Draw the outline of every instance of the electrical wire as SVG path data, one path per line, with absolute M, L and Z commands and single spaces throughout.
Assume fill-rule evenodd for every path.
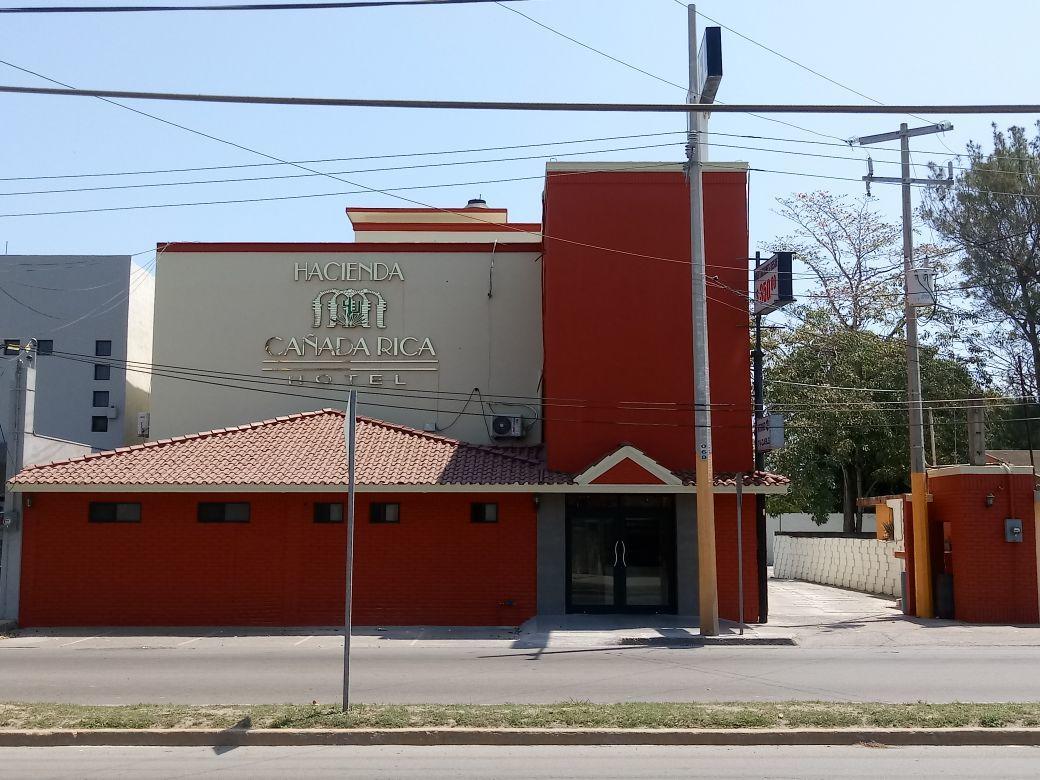
M 381 167 L 327 172 L 333 175 L 345 175 L 376 172 L 391 172 L 430 168 L 494 164 L 505 162 L 524 161 L 652 149 L 665 147 L 682 146 L 686 142 L 666 142 L 662 143 L 571 152 L 551 152 L 547 154 L 519 156 L 480 160 L 467 160 L 425 163 L 387 167 Z M 307 178 L 324 175 L 316 173 L 296 173 L 264 176 L 229 178 L 192 181 L 156 182 L 137 184 L 122 184 L 32 191 L 0 192 L 0 197 L 57 194 L 182 186 L 247 183 L 252 182 Z
M 183 5 L 175 6 L 159 5 L 137 6 L 48 6 L 6 7 L 0 8 L 0 14 L 35 14 L 124 13 L 206 11 L 222 12 L 239 11 L 277 11 L 326 10 L 342 10 L 360 8 L 409 7 L 478 4 L 496 2 L 496 0 L 352 0 L 341 2 L 258 3 L 213 5 Z M 509 0 L 513 2 L 523 2 L 526 0 Z
M 333 175 L 344 175 L 375 172 L 391 172 L 429 168 L 492 164 L 505 162 L 524 161 L 661 148 L 686 145 L 684 141 L 641 145 L 569 152 L 552 152 L 547 154 L 507 157 L 479 160 L 464 160 L 381 167 L 327 172 Z M 263 176 L 241 177 L 188 181 L 152 182 L 137 184 L 119 184 L 83 187 L 7 192 L 0 192 L 0 197 L 60 194 L 117 190 L 160 188 L 173 186 L 216 185 L 307 178 L 323 175 L 316 173 L 298 173 Z M 862 159 L 845 155 L 833 155 L 740 145 L 707 142 L 701 145 L 716 148 L 728 148 L 815 158 L 845 160 L 860 163 Z M 897 165 L 898 161 L 878 160 L 879 163 Z M 26 180 L 32 177 L 24 177 L 20 180 Z M 99 176 L 105 174 L 85 174 Z
M 345 401 L 342 396 L 324 396 L 268 388 L 263 379 L 236 381 L 214 381 L 201 375 L 194 375 L 181 372 L 171 372 L 141 364 L 126 367 L 126 371 L 210 386 L 306 399 L 310 401 L 330 401 L 341 404 Z M 653 422 L 645 420 L 606 420 L 584 419 L 540 415 L 533 419 L 540 422 L 563 422 L 640 427 L 692 429 L 696 427 L 695 423 L 668 422 Z M 366 400 L 362 402 L 371 407 L 438 414 L 444 410 L 426 407 L 384 403 Z M 957 404 L 951 410 L 960 409 L 971 403 L 984 403 L 990 399 L 981 398 L 977 399 L 949 399 L 938 401 L 926 401 L 935 411 L 944 411 L 934 405 L 940 403 Z M 715 423 L 713 429 L 751 430 L 750 413 L 748 422 L 740 424 Z M 905 423 L 901 422 L 891 424 L 871 422 L 871 426 L 877 428 L 905 428 Z M 58 356 L 66 360 L 84 363 L 96 363 L 97 357 L 74 358 Z M 816 426 L 793 422 L 784 426 L 791 429 L 811 429 Z M 850 419 L 857 409 L 835 409 L 829 409 Z M 688 415 L 690 410 L 662 410 L 658 408 L 638 411 L 666 411 Z M 463 410 L 458 413 L 462 416 L 486 416 L 484 412 L 468 412 Z M 345 392 L 351 388 L 344 387 L 340 391 L 334 386 L 324 385 L 328 392 Z M 367 394 L 372 388 L 354 387 L 361 394 Z M 890 408 L 891 413 L 903 412 L 898 408 Z M 860 410 L 877 413 L 883 409 Z M 1022 402 L 1016 398 L 1014 403 L 1005 406 L 1017 405 Z
M 369 194 L 382 194 L 445 213 L 458 214 L 458 211 L 433 206 L 396 194 L 401 192 L 537 180 L 546 178 L 544 173 L 535 175 L 396 187 L 374 188 L 339 179 L 364 189 L 318 193 L 169 203 L 161 203 L 37 211 L 0 213 L 0 218 L 14 218 L 128 211 L 151 209 L 229 205 Z M 745 170 L 761 173 L 838 181 L 861 182 L 859 178 L 755 167 L 750 167 Z M 535 231 L 525 230 L 506 224 L 493 223 L 475 216 L 469 216 L 472 220 L 496 225 L 504 231 L 534 235 Z M 1040 198 L 1040 195 L 986 190 L 972 190 L 979 193 L 1030 199 Z M 644 165 L 634 165 L 624 170 L 633 170 L 669 167 L 681 164 L 677 162 L 657 162 Z M 573 175 L 595 172 L 586 170 L 573 172 L 553 173 L 552 176 Z M 632 255 L 640 254 L 602 247 L 594 247 L 602 250 Z M 568 239 L 551 236 L 545 237 L 572 244 Z M 314 172 L 319 175 L 337 178 L 334 174 Z M 927 188 L 927 185 L 910 185 L 916 188 Z
M 286 163 L 276 162 L 265 162 L 164 169 L 56 174 L 40 176 L 0 177 L 0 181 L 21 181 L 76 178 L 154 175 L 159 174 L 201 172 L 249 168 L 278 167 L 286 165 L 309 164 L 423 157 L 430 156 L 441 156 L 556 146 L 658 137 L 673 135 L 686 135 L 685 131 L 670 131 L 666 132 L 644 133 L 615 136 L 606 136 L 578 139 L 484 147 L 357 156 L 347 157 L 297 160 Z
M 588 399 L 562 398 L 517 395 L 483 394 L 478 388 L 468 392 L 433 389 L 392 388 L 373 386 L 354 386 L 354 389 L 391 400 L 406 398 L 468 404 L 474 394 L 479 394 L 483 405 L 508 405 L 513 401 L 529 400 L 549 408 L 594 409 L 617 411 L 693 412 L 701 405 L 684 402 L 662 401 L 629 401 L 613 403 L 595 402 Z M 284 388 L 288 382 L 246 373 L 138 361 L 55 350 L 52 354 L 57 357 L 82 363 L 107 365 L 124 370 L 146 369 L 171 378 L 182 376 L 242 382 L 252 385 Z M 910 404 L 907 400 L 838 401 L 813 398 L 812 402 L 770 402 L 770 408 L 794 411 L 825 412 L 902 410 Z M 950 404 L 957 409 L 970 405 L 1013 406 L 1021 403 L 1023 396 L 988 396 L 924 399 L 924 403 L 936 409 L 938 404 Z M 804 383 L 767 379 L 770 384 L 790 385 L 807 389 L 897 393 L 906 392 L 901 390 Z M 293 381 L 290 386 L 304 389 L 339 391 L 350 387 L 315 381 Z M 717 412 L 754 412 L 753 404 L 711 403 Z M 423 411 L 428 410 L 405 406 L 401 408 Z
M 735 104 L 716 102 L 708 106 L 686 103 L 626 103 L 527 101 L 429 100 L 387 98 L 340 98 L 117 90 L 90 88 L 60 88 L 1 85 L 0 93 L 70 97 L 87 97 L 151 101 L 304 107 L 338 107 L 446 110 L 469 110 L 598 113 L 665 113 L 688 114 L 695 110 L 719 113 L 834 114 L 839 115 L 908 114 L 914 111 L 968 115 L 1007 114 L 1040 114 L 1040 104 L 917 104 L 895 105 L 831 104 Z

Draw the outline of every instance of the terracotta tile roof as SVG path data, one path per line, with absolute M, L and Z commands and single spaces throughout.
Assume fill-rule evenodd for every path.
M 256 423 L 155 441 L 28 468 L 10 480 L 11 484 L 142 485 L 345 485 L 347 480 L 344 435 L 344 411 L 327 409 L 272 419 Z M 570 476 L 547 471 L 539 448 L 523 447 L 516 448 L 480 446 L 370 418 L 358 417 L 357 481 L 362 485 L 498 485 L 555 484 L 568 482 Z
M 347 482 L 343 410 L 326 409 L 271 419 L 260 422 L 171 438 L 29 467 L 10 479 L 11 485 L 186 486 L 344 486 Z M 493 446 L 472 444 L 377 419 L 358 417 L 357 481 L 360 486 L 573 485 L 573 475 L 547 469 L 542 446 Z M 744 486 L 787 486 L 788 478 L 763 472 L 745 475 Z M 734 475 L 719 474 L 714 481 L 718 487 L 734 486 Z M 686 486 L 695 485 L 693 471 L 679 474 Z
M 790 479 L 785 476 L 765 471 L 745 472 L 742 481 L 744 487 L 787 487 L 790 483 Z M 715 487 L 727 487 L 732 488 L 736 486 L 736 472 L 727 473 L 723 472 L 715 475 L 713 482 Z M 677 473 L 684 485 L 691 486 L 696 485 L 695 473 L 691 471 L 682 471 Z

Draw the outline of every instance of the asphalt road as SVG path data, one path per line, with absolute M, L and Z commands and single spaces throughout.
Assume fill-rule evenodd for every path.
M 208 748 L 0 748 L 0 762 L 4 777 L 40 780 L 62 778 L 186 777 L 259 778 L 446 778 L 604 778 L 799 778 L 805 780 L 839 778 L 974 778 L 981 777 L 1034 778 L 1040 758 L 1040 749 L 1015 747 L 981 748 L 916 747 L 912 748 L 827 747 L 528 747 L 506 748 L 469 746 L 465 747 L 376 747 L 240 748 L 222 751 Z
M 443 642 L 359 639 L 352 660 L 353 701 L 393 703 L 548 703 L 575 698 L 600 702 L 633 701 L 822 700 L 849 701 L 1040 701 L 1040 677 L 1030 672 L 1040 667 L 1040 647 L 911 647 L 907 648 L 705 647 L 516 648 L 510 641 L 465 641 Z M 289 635 L 241 637 L 171 636 L 147 637 L 67 635 L 27 636 L 0 640 L 0 699 L 10 701 L 48 701 L 99 704 L 150 702 L 191 703 L 299 703 L 339 701 L 343 640 L 334 636 Z

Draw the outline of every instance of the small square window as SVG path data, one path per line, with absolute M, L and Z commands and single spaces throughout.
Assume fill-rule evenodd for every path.
M 88 521 L 94 523 L 139 523 L 141 519 L 141 503 L 90 502 L 88 512 Z
M 199 502 L 198 507 L 198 523 L 248 523 L 250 519 L 250 504 L 243 502 Z
M 37 355 L 49 355 L 53 354 L 53 348 L 54 344 L 52 339 L 37 339 Z
M 112 355 L 112 340 L 97 340 L 95 343 L 95 355 L 97 356 L 108 357 Z
M 94 364 L 94 380 L 99 381 L 106 381 L 110 379 L 111 375 L 111 369 L 110 365 Z
M 91 416 L 91 432 L 108 432 L 108 423 L 109 421 L 107 416 Z
M 17 355 L 20 350 L 20 339 L 3 339 L 3 355 Z
M 370 522 L 381 524 L 395 524 L 400 522 L 400 505 L 397 503 L 383 503 L 375 502 L 370 505 Z
M 109 407 L 109 400 L 110 396 L 109 391 L 93 391 L 93 407 Z
M 498 523 L 498 503 L 473 502 L 471 505 L 471 522 L 476 523 Z
M 343 522 L 344 516 L 344 505 L 341 503 L 330 503 L 316 502 L 314 505 L 314 512 L 313 521 L 316 523 L 339 523 Z

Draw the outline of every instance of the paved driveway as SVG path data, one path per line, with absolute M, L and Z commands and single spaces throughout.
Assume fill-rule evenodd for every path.
M 790 580 L 769 579 L 770 612 L 768 625 L 757 630 L 764 635 L 775 633 L 792 636 L 801 647 L 856 647 L 861 648 L 938 647 L 1040 646 L 1040 626 L 974 625 L 945 620 L 921 620 L 903 615 L 894 599 L 829 586 Z

